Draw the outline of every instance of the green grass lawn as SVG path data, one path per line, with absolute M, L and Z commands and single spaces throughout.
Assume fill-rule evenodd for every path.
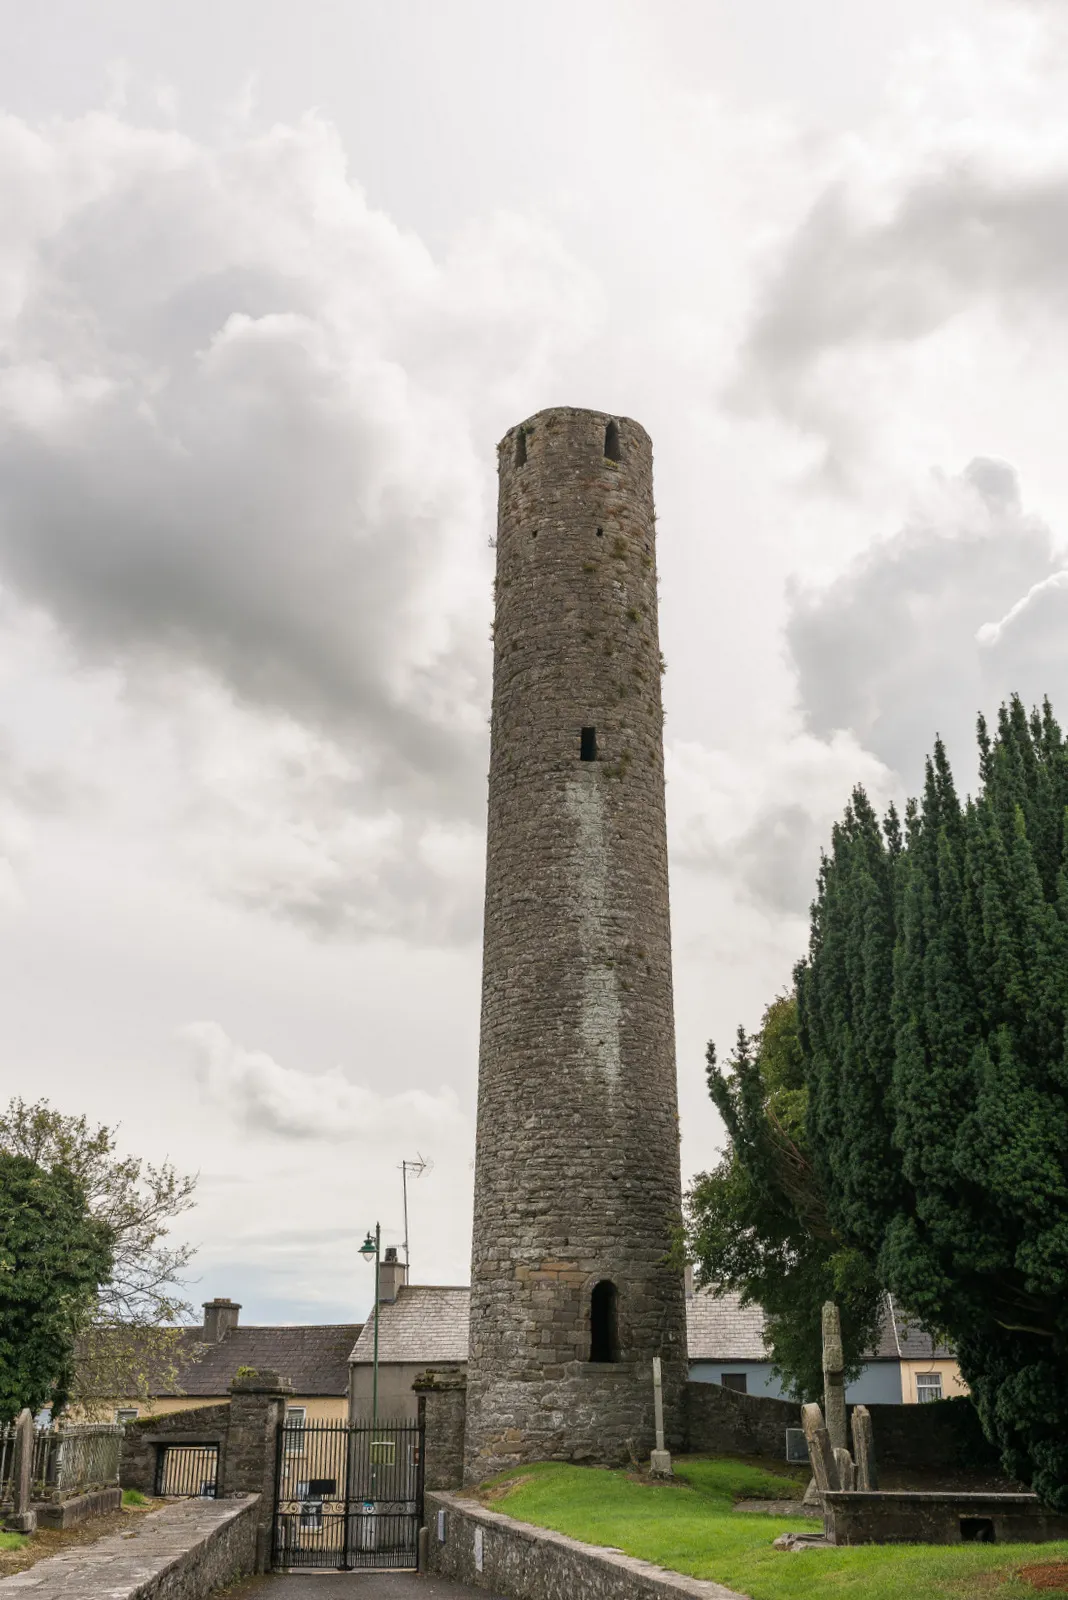
M 20 1534 L 14 1533 L 0 1532 L 0 1551 L 13 1550 L 21 1549 L 27 1542 L 26 1537 Z
M 1002 1600 L 1036 1596 L 1036 1589 L 1014 1576 L 1022 1564 L 1068 1560 L 1068 1541 L 1040 1545 L 870 1546 L 792 1553 L 772 1550 L 772 1539 L 787 1529 L 813 1529 L 811 1519 L 733 1512 L 734 1499 L 796 1497 L 798 1482 L 734 1460 L 677 1459 L 678 1485 L 651 1486 L 624 1472 L 547 1463 L 532 1467 L 492 1500 L 493 1507 L 519 1519 L 550 1528 L 592 1544 L 607 1545 L 685 1574 L 719 1581 L 757 1600 L 810 1600 L 813 1595 L 864 1600 Z M 1066 1600 L 1068 1590 L 1043 1590 L 1044 1600 Z

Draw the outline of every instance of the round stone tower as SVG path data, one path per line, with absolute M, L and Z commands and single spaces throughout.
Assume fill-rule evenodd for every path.
M 522 1461 L 549 1458 L 624 1461 L 630 1452 L 647 1457 L 654 1443 L 652 1357 L 662 1359 L 668 1445 L 677 1444 L 686 1359 L 684 1290 L 678 1247 L 681 1207 L 668 892 L 651 440 L 637 422 L 584 410 L 554 407 L 512 429 L 500 445 L 493 700 L 466 1447 L 468 1480 Z

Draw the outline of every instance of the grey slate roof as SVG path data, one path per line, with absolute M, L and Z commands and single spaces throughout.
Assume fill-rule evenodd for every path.
M 362 1324 L 277 1326 L 239 1326 L 228 1331 L 217 1344 L 203 1344 L 201 1328 L 186 1330 L 191 1357 L 180 1369 L 177 1390 L 172 1383 L 166 1391 L 149 1386 L 151 1394 L 178 1393 L 198 1397 L 224 1397 L 239 1367 L 274 1370 L 292 1382 L 295 1395 L 345 1397 L 348 1386 L 348 1355 L 361 1330 Z
M 470 1308 L 470 1289 L 465 1286 L 439 1286 L 401 1285 L 395 1302 L 380 1305 L 379 1363 L 406 1363 L 467 1362 Z M 351 1350 L 352 1363 L 369 1363 L 373 1360 L 374 1316 L 373 1311 Z
M 763 1341 L 765 1321 L 762 1309 L 754 1306 L 742 1308 L 738 1293 L 729 1292 L 717 1297 L 710 1288 L 703 1288 L 687 1301 L 688 1354 L 691 1361 L 768 1361 L 770 1357 Z M 907 1318 L 887 1295 L 887 1305 L 878 1344 L 866 1360 L 924 1360 L 953 1357 L 953 1351 L 944 1345 L 935 1346 L 930 1336 Z
M 738 1293 L 729 1292 L 717 1297 L 708 1288 L 697 1291 L 686 1303 L 688 1356 L 691 1361 L 766 1361 L 770 1359 L 763 1338 L 765 1318 L 759 1306 L 742 1307 Z

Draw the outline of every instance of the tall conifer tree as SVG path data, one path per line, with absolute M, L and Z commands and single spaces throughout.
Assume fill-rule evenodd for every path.
M 909 807 L 903 843 L 892 815 L 880 833 L 864 794 L 857 791 L 822 869 L 807 959 L 797 970 L 801 1043 L 809 1092 L 809 1139 L 832 1219 L 842 1235 L 870 1254 L 881 1279 L 934 1330 L 949 1333 L 988 1435 L 999 1443 L 1008 1471 L 1029 1480 L 1048 1503 L 1068 1508 L 1068 749 L 1048 702 L 1030 718 L 1016 697 L 1000 713 L 995 738 L 979 723 L 980 793 L 962 806 L 940 742 L 928 764 L 922 799 Z

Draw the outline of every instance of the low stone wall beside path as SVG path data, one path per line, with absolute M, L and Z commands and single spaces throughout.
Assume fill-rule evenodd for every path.
M 427 1571 L 514 1600 L 636 1600 L 747 1600 L 743 1595 L 716 1583 L 673 1573 L 613 1549 L 586 1545 L 562 1534 L 530 1525 L 484 1507 L 463 1495 L 442 1492 L 426 1494 Z
M 171 1504 L 139 1519 L 134 1530 L 108 1536 L 90 1545 L 76 1546 L 0 1581 L 0 1600 L 17 1593 L 31 1600 L 143 1600 L 200 1600 L 255 1569 L 259 1496 L 249 1495 L 226 1500 L 193 1499 Z

